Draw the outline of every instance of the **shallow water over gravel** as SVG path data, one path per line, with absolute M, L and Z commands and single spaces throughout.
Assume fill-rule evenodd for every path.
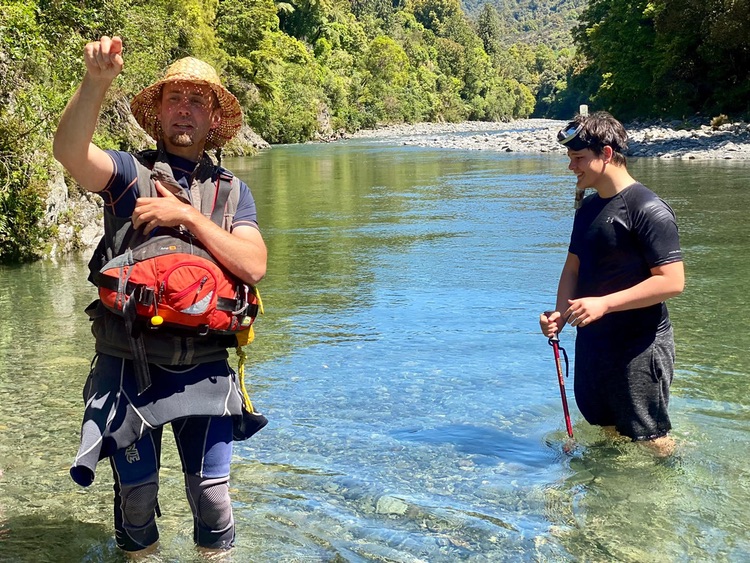
M 687 292 L 670 303 L 677 341 L 678 363 L 671 410 L 679 447 L 675 458 L 658 461 L 634 445 L 610 440 L 580 419 L 568 384 L 577 447 L 571 456 L 563 452 L 565 433 L 552 353 L 538 329 L 537 314 L 552 304 L 572 220 L 573 183 L 564 154 L 524 155 L 411 147 L 379 140 L 360 139 L 330 144 L 276 147 L 253 158 L 224 162 L 253 187 L 270 253 L 269 274 L 261 286 L 267 314 L 257 324 L 258 340 L 250 348 L 249 381 L 255 405 L 271 419 L 268 427 L 250 441 L 236 445 L 231 484 L 239 539 L 226 561 L 478 562 L 515 561 L 739 561 L 750 559 L 750 473 L 746 463 L 750 430 L 750 401 L 747 396 L 750 338 L 742 323 L 750 265 L 745 214 L 750 205 L 748 164 L 634 160 L 630 171 L 671 203 L 679 218 L 688 279 Z M 93 348 L 83 310 L 95 293 L 85 282 L 85 259 L 73 258 L 0 270 L 0 561 L 125 561 L 111 539 L 111 478 L 105 462 L 90 489 L 78 489 L 66 474 L 77 447 L 83 385 Z M 147 561 L 198 561 L 176 452 L 166 433 L 160 498 L 162 545 Z M 572 356 L 574 335 L 566 330 L 562 342 Z

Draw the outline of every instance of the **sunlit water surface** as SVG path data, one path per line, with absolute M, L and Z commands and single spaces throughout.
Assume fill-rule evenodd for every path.
M 359 140 L 333 144 L 276 147 L 254 158 L 229 160 L 224 163 L 252 186 L 269 252 L 269 275 L 261 284 L 266 313 L 257 324 L 258 340 L 250 348 L 249 380 L 255 405 L 271 419 L 268 427 L 248 442 L 236 444 L 231 483 L 238 537 L 226 561 L 348 561 L 439 562 L 472 561 L 742 561 L 750 559 L 750 472 L 748 468 L 750 339 L 744 323 L 750 265 L 746 214 L 750 206 L 750 164 L 641 160 L 630 163 L 633 174 L 668 200 L 678 213 L 688 279 L 686 293 L 670 302 L 679 357 L 671 410 L 679 452 L 669 460 L 658 460 L 635 445 L 611 440 L 580 418 L 568 383 L 577 446 L 569 456 L 552 351 L 538 330 L 538 312 L 551 308 L 572 222 L 573 181 L 563 156 L 506 154 L 411 148 L 392 142 Z M 103 462 L 91 488 L 77 488 L 66 473 L 77 448 L 82 390 L 93 349 L 83 309 L 94 297 L 94 288 L 86 283 L 85 256 L 0 270 L 0 561 L 122 561 L 112 538 L 110 471 Z M 162 470 L 160 548 L 148 561 L 198 561 L 177 456 L 167 435 Z M 561 341 L 572 357 L 574 334 L 566 330 Z

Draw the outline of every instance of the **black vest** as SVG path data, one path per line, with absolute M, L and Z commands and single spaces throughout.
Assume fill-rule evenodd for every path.
M 176 182 L 166 156 L 161 147 L 155 151 L 145 151 L 132 155 L 136 162 L 139 197 L 157 197 L 155 180 L 172 189 L 179 198 L 190 203 L 210 219 L 220 174 L 226 171 L 215 165 L 205 152 L 193 171 L 189 193 Z M 228 358 L 227 348 L 237 346 L 235 335 L 219 335 L 211 334 L 203 336 L 172 335 L 162 330 L 143 332 L 143 338 L 149 362 L 167 365 L 189 365 Z M 141 230 L 134 229 L 130 218 L 120 218 L 108 213 L 104 213 L 104 234 L 89 263 L 90 279 L 108 261 L 143 242 L 145 238 Z M 92 332 L 96 338 L 96 352 L 133 360 L 133 356 L 123 318 L 107 310 L 97 300 L 86 309 L 93 323 Z M 226 230 L 230 230 L 239 200 L 241 182 L 234 176 L 231 181 L 231 191 L 227 199 L 222 226 Z

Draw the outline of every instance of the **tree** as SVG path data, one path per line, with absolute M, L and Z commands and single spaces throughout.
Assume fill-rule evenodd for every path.
M 494 56 L 500 52 L 504 27 L 496 8 L 491 3 L 485 3 L 477 19 L 477 33 L 483 44 L 485 52 L 491 56 Z
M 581 24 L 574 30 L 574 37 L 582 53 L 599 74 L 601 82 L 594 100 L 599 107 L 616 109 L 619 116 L 630 117 L 653 112 L 654 72 L 658 57 L 654 50 L 656 38 L 652 5 L 646 0 L 592 0 L 581 17 Z
M 463 15 L 460 5 L 459 0 L 408 0 L 406 9 L 414 14 L 417 21 L 423 25 L 425 29 L 429 29 L 439 36 L 445 36 L 448 23 L 455 15 Z
M 378 121 L 394 122 L 403 121 L 404 114 L 403 101 L 405 88 L 409 82 L 409 60 L 402 47 L 392 38 L 385 36 L 379 36 L 372 41 L 363 61 L 364 73 L 364 89 L 360 101 Z
M 612 0 L 591 0 L 574 35 L 577 44 L 588 63 L 588 76 L 596 75 L 598 81 L 593 98 L 597 105 L 608 108 L 625 117 L 648 116 L 683 116 L 699 111 L 747 114 L 750 110 L 750 3 L 746 0 L 630 0 L 623 2 Z

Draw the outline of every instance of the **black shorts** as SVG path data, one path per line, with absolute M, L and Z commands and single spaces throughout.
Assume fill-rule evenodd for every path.
M 671 430 L 671 423 L 668 415 L 669 391 L 674 371 L 674 348 L 673 329 L 669 329 L 650 338 L 643 338 L 625 343 L 616 339 L 591 338 L 579 332 L 576 345 L 574 390 L 577 405 L 584 418 L 591 424 L 603 426 L 614 426 L 619 433 L 635 440 L 648 440 L 664 436 Z

